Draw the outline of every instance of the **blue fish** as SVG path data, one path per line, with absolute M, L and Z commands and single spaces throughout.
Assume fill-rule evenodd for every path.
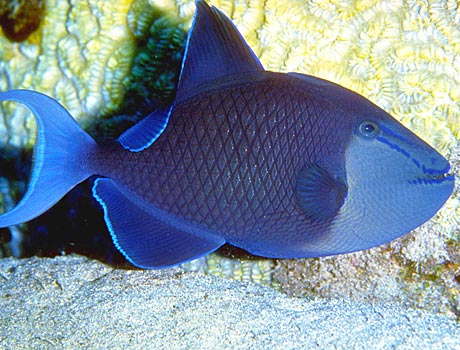
M 94 174 L 98 175 L 91 192 L 103 208 L 106 223 L 116 246 L 131 263 L 144 268 L 168 267 L 205 255 L 228 243 L 260 256 L 276 258 L 317 257 L 351 252 L 377 246 L 401 236 L 425 222 L 437 212 L 453 191 L 454 179 L 446 159 L 384 111 L 363 97 L 341 86 L 312 76 L 296 73 L 284 74 L 266 71 L 231 21 L 221 11 L 197 0 L 197 10 L 188 36 L 175 100 L 169 109 L 152 113 L 110 143 L 97 144 L 57 101 L 37 92 L 18 90 L 0 93 L 0 100 L 10 100 L 25 104 L 33 113 L 39 126 L 31 177 L 26 194 L 16 207 L 0 216 L 0 227 L 15 225 L 35 218 L 53 205 L 72 188 Z

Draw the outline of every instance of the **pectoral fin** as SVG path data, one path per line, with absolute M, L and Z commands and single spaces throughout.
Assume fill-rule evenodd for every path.
M 328 171 L 314 164 L 309 164 L 299 171 L 296 187 L 296 192 L 298 205 L 309 219 L 319 222 L 333 217 L 338 212 L 342 205 L 347 192 L 347 187 L 342 180 L 334 178 Z

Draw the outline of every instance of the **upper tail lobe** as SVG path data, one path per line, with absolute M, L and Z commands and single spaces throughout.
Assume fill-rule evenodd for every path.
M 32 171 L 26 194 L 18 204 L 10 211 L 0 216 L 0 228 L 18 224 L 35 218 L 51 207 L 76 185 L 92 175 L 93 171 L 86 165 L 85 160 L 95 149 L 96 143 L 77 123 L 62 105 L 52 98 L 37 92 L 25 90 L 14 90 L 0 93 L 0 101 L 14 101 L 26 105 L 34 114 L 37 124 L 37 137 L 34 151 Z

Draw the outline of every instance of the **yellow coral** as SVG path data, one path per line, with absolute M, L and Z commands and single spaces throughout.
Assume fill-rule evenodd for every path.
M 52 95 L 68 108 L 77 119 L 84 119 L 105 114 L 116 109 L 123 96 L 123 78 L 128 74 L 134 52 L 135 44 L 126 24 L 126 16 L 133 1 L 120 1 L 110 2 L 101 0 L 73 1 L 47 0 L 45 6 L 45 12 L 40 30 L 33 33 L 23 43 L 12 43 L 4 36 L 0 34 L 0 57 L 4 58 L 0 62 L 0 90 L 6 90 L 16 88 L 25 88 L 32 89 Z M 24 113 L 13 113 L 7 124 L 0 127 L 0 138 L 16 145 L 23 144 L 28 141 L 29 130 L 23 131 L 14 125 L 24 125 Z M 13 131 L 22 136 L 13 139 L 8 136 Z

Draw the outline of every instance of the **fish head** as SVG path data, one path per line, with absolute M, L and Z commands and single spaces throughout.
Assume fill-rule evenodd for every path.
M 454 183 L 454 176 L 449 174 L 450 166 L 448 161 L 434 149 L 384 111 L 362 97 L 353 96 L 354 99 L 362 99 L 359 104 L 349 107 L 350 116 L 353 120 L 350 140 L 344 152 L 344 162 L 347 186 L 347 194 L 333 224 L 332 230 L 338 233 L 350 233 L 361 241 L 360 249 L 375 246 L 392 240 L 419 226 L 431 218 L 442 206 L 453 191 Z
M 298 178 L 296 191 L 298 207 L 302 209 L 308 219 L 320 223 L 327 222 L 328 228 L 321 238 L 316 237 L 311 245 L 306 244 L 304 250 L 308 256 L 318 256 L 345 253 L 369 248 L 386 243 L 407 233 L 430 219 L 442 207 L 453 191 L 454 185 L 454 177 L 450 172 L 450 164 L 442 155 L 386 112 L 362 96 L 341 86 L 319 78 L 297 73 L 288 73 L 289 78 L 298 80 L 309 93 L 319 99 L 335 130 L 334 134 L 342 140 L 334 147 L 335 154 L 327 153 L 322 162 L 302 169 Z

